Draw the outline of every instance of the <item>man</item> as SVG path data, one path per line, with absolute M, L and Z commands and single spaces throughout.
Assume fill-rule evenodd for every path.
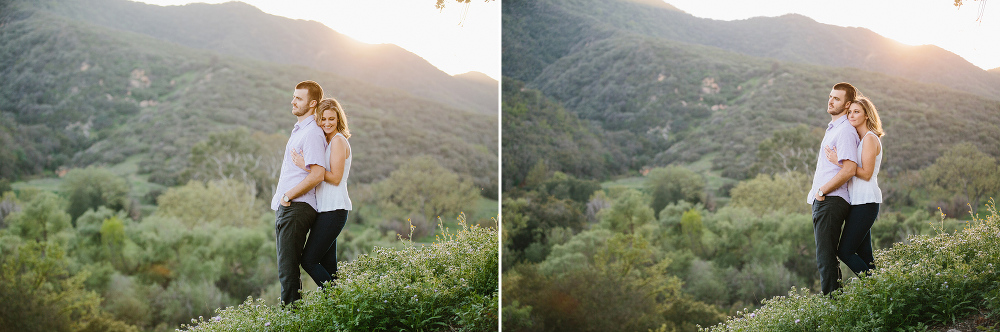
M 857 89 L 850 84 L 842 82 L 835 85 L 829 95 L 827 112 L 831 115 L 832 119 L 828 126 L 819 150 L 813 183 L 806 202 L 812 206 L 817 265 L 819 271 L 822 291 L 827 296 L 840 287 L 840 264 L 837 257 L 837 249 L 843 225 L 850 211 L 850 200 L 847 183 L 855 174 L 858 160 L 857 151 L 859 140 L 856 129 L 847 120 L 847 110 L 857 94 Z M 839 165 L 828 161 L 823 152 L 823 147 L 836 148 Z
M 281 286 L 281 301 L 288 306 L 299 299 L 301 286 L 299 264 L 307 233 L 315 221 L 317 214 L 315 188 L 323 179 L 326 171 L 324 167 L 325 149 L 325 137 L 321 128 L 316 124 L 314 116 L 315 110 L 323 96 L 323 89 L 314 81 L 304 81 L 297 84 L 293 93 L 292 112 L 298 119 L 291 133 L 286 146 L 277 188 L 270 207 L 277 212 L 275 225 L 279 282 Z M 308 168 L 309 173 L 294 165 L 291 154 L 292 151 L 300 151 Z

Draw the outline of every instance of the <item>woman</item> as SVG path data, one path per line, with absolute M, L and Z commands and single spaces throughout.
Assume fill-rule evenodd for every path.
M 316 188 L 318 216 L 311 230 L 303 251 L 301 262 L 303 269 L 310 275 L 317 285 L 324 286 L 325 282 L 336 279 L 337 267 L 336 239 L 345 225 L 349 211 L 353 208 L 346 188 L 352 160 L 352 151 L 347 139 L 351 136 L 344 111 L 338 101 L 332 98 L 326 98 L 321 101 L 317 109 L 317 123 L 325 132 L 327 143 L 326 157 L 329 164 L 323 181 Z M 293 151 L 293 162 L 299 167 L 305 169 L 304 161 L 301 155 Z
M 877 216 L 882 197 L 877 181 L 877 177 L 882 159 L 882 148 L 880 138 L 885 135 L 876 109 L 870 100 L 862 96 L 852 102 L 848 111 L 848 120 L 856 129 L 861 140 L 858 149 L 859 162 L 855 176 L 850 180 L 849 195 L 851 202 L 851 210 L 842 232 L 838 249 L 838 256 L 858 277 L 868 273 L 874 266 L 870 230 Z M 830 161 L 838 163 L 836 149 L 824 148 Z

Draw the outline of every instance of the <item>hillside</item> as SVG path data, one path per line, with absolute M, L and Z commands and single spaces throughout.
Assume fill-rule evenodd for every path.
M 505 179 L 502 185 L 504 192 L 516 186 L 523 186 L 527 176 L 536 166 L 549 171 L 558 171 L 585 178 L 601 178 L 625 172 L 630 165 L 621 161 L 628 160 L 628 154 L 622 152 L 625 148 L 613 145 L 606 141 L 608 133 L 585 121 L 581 121 L 576 114 L 567 111 L 556 102 L 542 95 L 539 91 L 526 89 L 524 83 L 505 77 L 503 84 L 502 130 L 503 134 L 502 146 L 505 152 L 502 162 Z M 591 153 L 579 153 L 586 150 Z
M 885 172 L 925 168 L 947 148 L 959 142 L 971 141 L 988 154 L 998 157 L 1000 141 L 1000 101 L 934 84 L 920 83 L 908 79 L 864 70 L 805 64 L 746 55 L 718 48 L 635 32 L 639 19 L 627 30 L 572 11 L 574 7 L 559 1 L 544 1 L 536 4 L 516 2 L 504 6 L 504 73 L 525 80 L 528 88 L 537 89 L 583 119 L 589 120 L 610 131 L 626 131 L 635 135 L 631 139 L 616 141 L 610 145 L 643 145 L 630 155 L 633 171 L 644 165 L 653 166 L 677 162 L 690 163 L 706 159 L 726 177 L 741 179 L 749 177 L 759 143 L 776 131 L 802 124 L 819 127 L 830 120 L 822 109 L 831 85 L 840 81 L 852 82 L 876 102 L 888 134 L 883 141 L 893 152 L 886 155 Z M 608 17 L 626 15 L 633 4 L 616 2 L 618 11 L 601 12 Z M 795 43 L 794 39 L 775 39 L 774 43 Z M 664 12 L 660 15 L 682 15 Z
M 209 50 L 237 57 L 244 57 L 270 62 L 301 65 L 382 86 L 404 90 L 415 95 L 460 109 L 473 110 L 488 114 L 496 114 L 496 82 L 492 86 L 468 85 L 441 71 L 420 57 L 392 44 L 366 44 L 354 40 L 314 21 L 295 20 L 267 14 L 252 6 L 241 2 L 230 2 L 219 4 L 198 3 L 181 6 L 157 6 L 123 0 L 51 0 L 42 5 L 60 15 L 120 30 L 138 33 L 197 49 Z
M 583 0 L 579 1 L 554 0 L 532 1 L 512 1 L 504 1 L 504 75 L 530 82 L 539 69 L 566 54 L 573 48 L 618 33 L 627 33 L 716 47 L 743 54 L 786 61 L 838 67 L 852 67 L 902 77 L 921 82 L 940 84 L 962 91 L 1000 100 L 1000 79 L 975 66 L 956 55 L 934 46 L 907 46 L 860 28 L 847 28 L 821 24 L 801 15 L 787 15 L 779 17 L 758 17 L 745 20 L 725 21 L 698 18 L 682 12 L 624 0 L 612 1 Z M 538 45 L 545 45 L 546 50 L 532 50 Z M 527 64 L 532 70 L 521 70 Z
M 0 112 L 0 141 L 5 147 L 0 155 L 1 177 L 12 180 L 63 167 L 118 164 L 131 156 L 140 156 L 140 172 L 150 175 L 151 181 L 171 186 L 181 179 L 191 147 L 213 133 L 245 128 L 255 135 L 286 135 L 294 121 L 288 110 L 289 95 L 296 82 L 310 78 L 325 86 L 328 96 L 337 98 L 344 104 L 354 135 L 352 144 L 358 152 L 356 162 L 359 166 L 351 176 L 360 183 L 369 183 L 383 178 L 415 155 L 431 155 L 447 168 L 475 180 L 476 186 L 496 188 L 497 115 L 459 109 L 400 90 L 302 66 L 269 63 L 194 49 L 149 36 L 90 24 L 15 1 L 11 11 L 4 10 L 0 32 Z M 271 149 L 277 154 L 282 143 Z

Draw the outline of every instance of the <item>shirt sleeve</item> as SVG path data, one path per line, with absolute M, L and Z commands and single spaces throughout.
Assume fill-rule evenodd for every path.
M 325 157 L 326 144 L 325 137 L 321 132 L 310 132 L 304 139 L 302 148 L 304 161 L 308 168 L 309 165 L 319 165 L 327 169 L 328 167 Z
M 860 165 L 857 153 L 858 145 L 860 141 L 856 133 L 853 131 L 841 131 L 837 136 L 834 145 L 837 150 L 838 160 L 842 162 L 845 160 L 850 160 Z

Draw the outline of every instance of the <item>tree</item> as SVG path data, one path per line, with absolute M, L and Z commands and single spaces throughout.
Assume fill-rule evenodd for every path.
M 797 172 L 805 174 L 812 174 L 815 167 L 818 150 L 818 142 L 821 142 L 823 133 L 817 129 L 813 129 L 803 124 L 793 127 L 774 131 L 771 137 L 765 139 L 758 144 L 757 151 L 757 159 L 752 168 L 752 172 L 756 173 L 775 174 L 789 172 Z
M 74 222 L 81 215 L 88 210 L 104 206 L 116 211 L 128 210 L 130 202 L 130 185 L 125 179 L 106 169 L 91 166 L 84 169 L 75 169 L 68 172 L 65 176 L 61 188 L 69 197 L 69 206 L 67 210 Z
M 758 216 L 769 213 L 782 211 L 786 212 L 809 213 L 810 206 L 804 203 L 811 183 L 808 175 L 793 171 L 772 176 L 765 173 L 759 174 L 756 178 L 738 183 L 731 191 L 731 198 L 730 205 L 749 208 Z
M 701 255 L 705 255 L 705 251 L 701 241 L 704 231 L 704 229 L 701 215 L 697 209 L 692 208 L 684 213 L 681 218 L 681 226 L 683 234 L 687 237 L 689 248 Z
M 158 198 L 158 207 L 155 214 L 159 216 L 179 218 L 188 228 L 207 223 L 213 223 L 221 225 L 244 226 L 256 225 L 263 211 L 258 203 L 258 198 L 253 195 L 253 188 L 246 183 L 231 179 L 211 181 L 207 183 L 194 180 L 183 186 L 170 188 Z
M 633 234 L 638 229 L 654 220 L 654 210 L 649 207 L 648 197 L 637 191 L 631 189 L 621 194 L 613 203 L 611 207 L 604 213 L 600 223 L 601 227 L 616 232 Z
M 987 0 L 970 0 L 973 1 L 981 1 L 980 3 L 979 10 L 979 14 L 977 17 L 977 21 L 981 21 L 985 9 L 986 1 Z M 963 0 L 954 0 L 954 6 L 961 8 L 960 7 L 966 2 Z M 438 0 L 439 3 L 443 1 L 444 0 Z
M 282 163 L 282 154 L 278 151 L 284 151 L 283 147 L 275 146 L 274 142 L 286 142 L 287 137 L 277 134 L 268 135 L 257 132 L 250 134 L 246 128 L 241 128 L 229 131 L 212 133 L 207 140 L 198 143 L 192 146 L 187 167 L 184 174 L 187 178 L 200 181 L 223 180 L 233 180 L 243 183 L 253 190 L 252 194 L 262 199 L 270 199 L 276 186 Z
M 471 180 L 459 178 L 459 175 L 443 167 L 434 158 L 427 156 L 421 156 L 414 158 L 391 173 L 389 177 L 375 185 L 375 190 L 380 206 L 391 211 L 407 213 L 412 212 L 420 213 L 428 220 L 435 220 L 436 216 L 455 215 L 463 211 L 469 214 L 479 196 L 478 191 Z
M 973 213 L 978 210 L 979 203 L 985 196 L 1000 193 L 1000 168 L 994 158 L 987 155 L 970 143 L 966 142 L 959 144 L 948 150 L 929 167 L 923 171 L 925 181 L 931 184 L 939 186 L 946 190 L 964 195 L 972 206 Z
M 64 210 L 65 202 L 56 195 L 50 192 L 37 192 L 32 195 L 21 211 L 12 213 L 8 218 L 10 226 L 10 232 L 26 240 L 33 240 L 37 242 L 46 243 L 57 239 L 57 234 L 64 233 L 61 237 L 66 238 L 72 236 L 69 216 Z
M 0 324 L 4 330 L 17 331 L 138 331 L 135 327 L 116 320 L 109 314 L 101 310 L 101 298 L 95 293 L 84 288 L 83 284 L 87 274 L 69 275 L 67 268 L 67 261 L 64 257 L 64 251 L 57 245 L 29 242 L 8 255 L 0 256 L 0 303 Z
M 118 270 L 123 271 L 127 270 L 124 253 L 125 241 L 125 226 L 121 219 L 114 216 L 104 220 L 100 229 L 101 239 L 104 250 L 108 258 L 110 258 L 111 262 Z
M 532 319 L 530 330 L 561 331 L 641 331 L 664 327 L 669 331 L 696 331 L 695 323 L 706 327 L 725 318 L 714 307 L 692 299 L 681 291 L 682 281 L 668 273 L 669 259 L 658 259 L 657 249 L 640 235 L 615 233 L 604 228 L 580 233 L 565 244 L 553 246 L 553 251 L 545 261 L 537 265 L 525 264 L 517 266 L 504 277 L 504 299 L 516 299 L 520 304 L 530 308 Z
M 650 195 L 652 199 L 650 206 L 653 210 L 656 216 L 658 216 L 659 211 L 671 203 L 683 200 L 692 203 L 701 203 L 704 199 L 705 180 L 698 174 L 685 168 L 677 166 L 670 166 L 663 168 L 656 168 L 650 171 L 647 176 L 646 186 L 646 190 Z
M 444 9 L 446 0 L 436 0 L 435 8 L 438 9 Z M 463 3 L 467 4 L 471 3 L 471 0 L 454 0 L 459 3 Z M 494 0 L 486 0 L 483 2 L 489 2 Z M 959 0 L 955 0 L 959 2 L 961 1 Z

